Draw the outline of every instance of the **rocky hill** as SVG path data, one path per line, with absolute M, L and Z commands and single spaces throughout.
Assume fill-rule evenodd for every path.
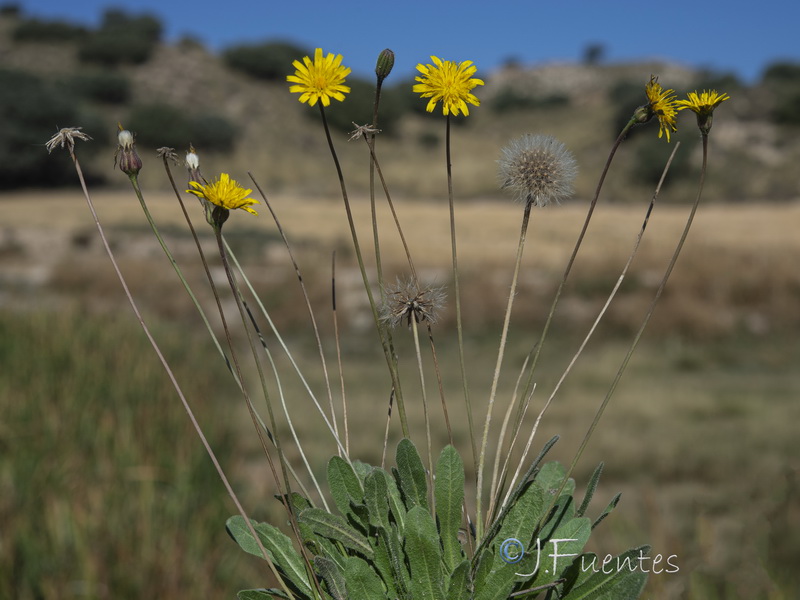
M 51 172 L 55 159 L 42 152 L 22 161 L 60 126 L 82 125 L 96 140 L 82 158 L 97 183 L 116 186 L 126 180 L 112 169 L 116 122 L 136 131 L 145 163 L 144 184 L 163 188 L 167 183 L 151 150 L 162 145 L 175 146 L 181 154 L 191 142 L 198 148 L 206 174 L 228 171 L 243 179 L 250 170 L 268 190 L 325 196 L 338 190 L 317 110 L 301 104 L 288 91 L 284 76 L 293 70 L 287 59 L 285 73 L 270 80 L 253 77 L 191 39 L 170 46 L 159 42 L 157 32 L 144 59 L 112 61 L 87 52 L 87 39 L 102 38 L 103 30 L 48 34 L 47 23 L 28 21 L 18 13 L 0 15 L 0 169 L 0 189 L 62 184 L 69 174 Z M 466 119 L 459 118 L 453 130 L 453 165 L 458 194 L 463 197 L 503 197 L 497 189 L 495 161 L 503 145 L 515 136 L 529 132 L 556 135 L 576 153 L 581 169 L 576 195 L 590 196 L 614 137 L 633 109 L 644 101 L 644 85 L 653 73 L 682 96 L 686 91 L 716 87 L 732 96 L 719 110 L 711 138 L 711 167 L 706 190 L 708 199 L 742 201 L 754 198 L 793 199 L 799 195 L 793 168 L 800 156 L 797 116 L 790 108 L 800 97 L 800 66 L 776 65 L 758 85 L 748 88 L 724 74 L 698 72 L 670 64 L 543 64 L 529 69 L 512 63 L 494 72 L 480 74 L 487 83 L 477 92 L 483 104 Z M 424 103 L 411 92 L 411 81 L 393 81 L 390 75 L 384 93 L 386 131 L 379 139 L 379 158 L 394 195 L 437 197 L 444 195 L 444 120 L 424 113 Z M 621 149 L 605 190 L 609 200 L 628 201 L 648 198 L 673 145 L 657 138 L 656 124 L 637 127 Z M 368 152 L 362 141 L 347 142 L 346 125 L 370 121 L 373 83 L 350 79 L 353 91 L 345 103 L 329 108 L 330 120 L 344 124 L 334 134 L 351 190 L 364 191 L 368 182 Z M 668 182 L 676 201 L 689 200 L 697 182 L 699 147 L 693 116 L 685 111 L 673 140 L 683 143 Z M 120 13 L 118 19 L 136 19 Z

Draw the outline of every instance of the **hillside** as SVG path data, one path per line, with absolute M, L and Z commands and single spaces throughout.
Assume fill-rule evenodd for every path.
M 61 183 L 66 177 L 17 179 L 19 168 L 4 170 L 20 150 L 41 145 L 58 126 L 82 125 L 96 140 L 82 158 L 97 182 L 116 187 L 125 177 L 112 171 L 114 134 L 117 121 L 137 131 L 144 161 L 143 184 L 161 189 L 167 184 L 150 150 L 161 145 L 176 146 L 180 154 L 193 142 L 201 155 L 206 173 L 228 171 L 243 179 L 250 170 L 267 190 L 322 196 L 338 190 L 316 109 L 296 102 L 281 74 L 269 82 L 229 68 L 224 59 L 190 39 L 171 46 L 155 41 L 150 55 L 141 63 L 86 60 L 82 37 L 18 35 L 25 18 L 8 13 L 0 17 L 0 74 L 6 81 L 0 103 L 0 120 L 11 131 L 0 149 L 0 189 Z M 733 97 L 719 110 L 712 135 L 712 163 L 705 194 L 708 200 L 739 201 L 756 198 L 784 200 L 797 198 L 797 183 L 791 167 L 800 157 L 797 129 L 778 109 L 795 98 L 797 79 L 789 64 L 789 76 L 767 78 L 757 86 L 744 88 L 730 75 L 694 72 L 675 65 L 643 63 L 639 64 L 547 64 L 529 68 L 511 64 L 493 73 L 478 73 L 487 83 L 476 92 L 483 103 L 467 119 L 458 118 L 453 133 L 453 166 L 457 192 L 462 197 L 498 198 L 495 161 L 504 143 L 525 132 L 555 134 L 575 152 L 582 170 L 577 183 L 577 197 L 590 195 L 620 124 L 644 98 L 643 88 L 652 73 L 681 96 L 690 90 L 717 87 Z M 447 190 L 444 178 L 444 119 L 424 114 L 424 103 L 411 92 L 412 67 L 398 57 L 395 72 L 386 80 L 383 105 L 389 130 L 379 138 L 379 159 L 394 194 L 413 197 L 439 197 Z M 621 150 L 605 191 L 608 200 L 635 201 L 648 197 L 672 146 L 656 138 L 657 127 L 651 123 L 634 131 Z M 693 115 L 686 113 L 679 120 L 679 131 L 672 138 L 683 143 L 669 181 L 674 201 L 688 201 L 696 183 L 699 143 Z M 363 142 L 349 142 L 343 128 L 334 136 L 352 191 L 363 191 L 368 184 L 367 151 Z M 373 83 L 349 79 L 353 91 L 346 102 L 327 111 L 333 121 L 370 121 Z M 37 125 L 21 132 L 14 130 L 19 105 L 24 103 Z M 53 167 L 40 158 L 42 170 Z M 286 74 L 293 70 L 287 59 Z

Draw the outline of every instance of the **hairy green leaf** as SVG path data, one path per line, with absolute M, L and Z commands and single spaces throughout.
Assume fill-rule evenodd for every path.
M 574 563 L 567 574 L 568 581 L 564 586 L 563 600 L 635 600 L 639 597 L 646 583 L 648 567 L 642 569 L 638 558 L 647 554 L 650 549 L 648 545 L 626 551 L 606 566 L 596 560 L 596 555 L 586 554 Z
M 587 487 L 587 489 L 582 502 L 576 513 L 579 517 L 583 516 L 588 508 L 597 486 L 605 464 L 601 462 L 594 471 Z
M 349 557 L 346 561 L 344 574 L 347 584 L 348 600 L 374 600 L 386 597 L 385 591 L 379 577 L 372 569 L 367 562 L 358 557 Z
M 426 509 L 421 506 L 416 506 L 409 511 L 405 531 L 405 551 L 410 566 L 411 578 L 409 591 L 415 600 L 444 600 L 442 560 L 438 534 L 433 519 Z
M 398 445 L 396 455 L 396 461 L 400 479 L 400 486 L 404 496 L 406 508 L 410 511 L 415 506 L 420 506 L 428 510 L 427 491 L 426 472 L 417 450 L 411 441 L 403 438 Z
M 288 582 L 301 592 L 310 595 L 312 590 L 307 580 L 307 575 L 303 559 L 294 548 L 291 540 L 278 529 L 266 523 L 258 523 L 251 521 L 264 547 L 275 565 Z M 227 530 L 243 550 L 256 556 L 263 557 L 259 548 L 244 520 L 241 516 L 237 515 L 227 520 Z
M 347 600 L 347 588 L 344 575 L 342 571 L 334 561 L 322 556 L 316 556 L 314 559 L 314 564 L 320 576 L 324 581 L 331 596 L 336 600 Z
M 298 521 L 309 525 L 315 534 L 340 543 L 347 548 L 361 553 L 368 558 L 372 558 L 373 551 L 366 537 L 351 526 L 340 516 L 331 514 L 319 508 L 313 508 L 303 511 L 298 517 Z
M 470 596 L 469 587 L 469 571 L 470 565 L 469 561 L 464 560 L 452 571 L 447 589 L 447 600 L 469 600 Z
M 458 537 L 462 516 L 462 506 L 464 498 L 464 485 L 465 479 L 463 463 L 458 453 L 452 446 L 448 445 L 441 452 L 436 468 L 436 477 L 434 489 L 436 504 L 436 511 L 439 522 L 439 534 L 441 539 L 445 564 L 450 572 L 463 560 L 463 552 Z

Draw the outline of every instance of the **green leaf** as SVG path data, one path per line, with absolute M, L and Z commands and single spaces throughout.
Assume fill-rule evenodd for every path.
M 237 598 L 240 600 L 264 600 L 285 599 L 289 597 L 282 591 L 274 588 L 270 589 L 259 589 L 243 590 L 237 593 Z
M 545 507 L 545 493 L 536 480 L 527 488 L 507 513 L 500 529 L 493 543 L 495 555 L 493 570 L 499 569 L 508 562 L 502 559 L 502 544 L 508 540 L 518 540 L 522 545 L 525 551 L 529 551 L 532 545 L 531 541 L 535 533 L 537 525 L 543 514 Z M 525 572 L 520 568 L 514 568 L 518 572 Z
M 526 587 L 535 587 L 548 584 L 562 577 L 580 554 L 591 533 L 591 524 L 589 518 L 582 517 L 570 519 L 558 527 L 552 535 L 547 538 L 542 538 L 539 558 L 534 577 L 526 583 Z M 518 571 L 526 574 L 532 571 Z
M 464 560 L 451 573 L 447 590 L 447 600 L 469 600 L 470 596 L 469 587 L 469 571 L 470 565 L 469 561 Z
M 396 598 L 400 596 L 397 590 L 396 584 L 402 575 L 395 574 L 393 564 L 393 560 L 388 543 L 388 534 L 382 527 L 378 531 L 377 543 L 373 542 L 374 556 L 372 562 L 373 567 L 378 573 L 387 589 L 387 595 L 391 598 Z
M 566 593 L 562 596 L 563 600 L 636 600 L 640 595 L 647 581 L 647 571 L 641 568 L 638 559 L 640 555 L 646 555 L 649 551 L 649 546 L 642 546 L 628 551 L 618 556 L 614 562 L 606 566 L 603 573 L 602 561 L 593 563 L 591 559 L 596 557 L 592 554 L 583 555 L 584 561 L 576 560 L 567 575 L 568 581 L 564 588 Z
M 386 479 L 377 469 L 366 477 L 364 484 L 365 489 L 364 494 L 364 499 L 368 512 L 369 524 L 376 528 L 381 527 L 388 531 L 390 526 L 389 513 L 390 513 L 389 502 L 389 493 Z
M 621 497 L 621 493 L 615 494 L 615 496 L 604 510 L 598 517 L 595 521 L 592 526 L 593 530 L 598 525 L 612 512 L 619 502 Z
M 331 495 L 340 513 L 346 516 L 350 509 L 350 501 L 356 504 L 364 504 L 364 491 L 361 487 L 361 483 L 352 467 L 344 459 L 334 455 L 328 462 L 328 484 L 331 489 Z
M 421 506 L 428 511 L 427 492 L 427 485 L 425 469 L 416 448 L 410 440 L 404 438 L 398 445 L 396 456 L 396 461 L 400 479 L 400 487 L 404 495 L 406 508 L 410 511 L 415 506 Z
M 347 589 L 344 574 L 337 564 L 333 560 L 317 555 L 314 559 L 314 564 L 320 576 L 325 582 L 328 591 L 335 600 L 347 600 Z
M 605 464 L 601 462 L 594 471 L 586 490 L 583 501 L 577 511 L 577 516 L 583 516 L 588 508 L 597 486 Z
M 439 534 L 441 539 L 445 564 L 450 572 L 462 561 L 464 556 L 458 536 L 462 518 L 462 506 L 464 498 L 464 485 L 465 479 L 463 463 L 459 455 L 453 446 L 448 445 L 441 452 L 436 468 L 435 493 L 436 511 L 439 522 Z
M 307 575 L 303 559 L 294 548 L 291 539 L 276 528 L 266 523 L 258 523 L 251 521 L 265 549 L 283 577 L 297 589 L 308 596 L 312 595 L 312 590 L 307 580 Z M 247 552 L 263 558 L 262 554 L 243 518 L 239 515 L 229 518 L 226 524 L 228 531 L 242 549 Z
M 309 525 L 314 533 L 318 535 L 340 543 L 347 548 L 361 553 L 368 558 L 372 559 L 373 551 L 366 537 L 351 526 L 340 516 L 331 514 L 320 508 L 312 508 L 304 511 L 298 516 L 298 521 Z
M 376 573 L 370 568 L 369 564 L 359 557 L 349 557 L 346 561 L 344 574 L 347 584 L 348 600 L 374 600 L 387 597 L 380 579 Z
M 433 519 L 426 509 L 421 506 L 416 506 L 409 511 L 405 533 L 405 553 L 410 566 L 411 578 L 409 591 L 414 600 L 444 600 L 442 561 L 438 533 Z
M 556 461 L 552 461 L 543 465 L 535 479 L 542 487 L 546 491 L 553 495 L 557 493 L 566 475 L 565 467 Z M 575 484 L 574 480 L 570 480 L 564 487 L 560 495 L 571 495 L 574 491 Z

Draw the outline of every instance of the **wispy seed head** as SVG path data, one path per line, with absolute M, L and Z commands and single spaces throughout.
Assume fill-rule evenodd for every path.
M 501 189 L 509 189 L 514 193 L 515 199 L 538 206 L 545 206 L 551 202 L 559 202 L 573 194 L 573 182 L 577 174 L 577 164 L 572 154 L 562 143 L 552 136 L 527 134 L 511 141 L 502 151 L 502 157 L 498 160 Z
M 393 327 L 400 325 L 404 322 L 410 327 L 413 319 L 417 323 L 424 321 L 432 324 L 437 321 L 438 313 L 444 306 L 445 296 L 444 288 L 438 287 L 421 287 L 415 278 L 405 280 L 398 279 L 393 286 L 386 286 L 385 301 L 381 309 L 381 320 Z

